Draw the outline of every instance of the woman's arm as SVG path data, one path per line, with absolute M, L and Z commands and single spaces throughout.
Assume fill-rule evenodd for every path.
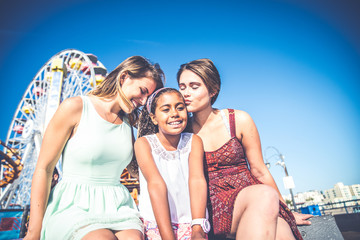
M 204 174 L 204 169 L 203 164 L 204 154 L 203 145 L 202 141 L 200 137 L 194 134 L 192 138 L 192 145 L 190 154 L 189 159 L 189 186 L 191 209 L 191 214 L 193 219 L 200 218 L 206 218 L 207 189 L 207 185 Z M 192 228 L 192 239 L 206 239 L 206 235 L 200 225 L 194 225 Z
M 50 122 L 45 132 L 35 170 L 33 175 L 31 193 L 31 200 L 30 202 L 31 206 L 29 228 L 25 239 L 40 239 L 40 236 L 43 218 L 46 208 L 50 190 L 53 171 L 64 147 L 73 129 L 80 118 L 82 110 L 82 100 L 79 98 L 73 98 L 64 101 L 59 107 Z
M 136 158 L 141 171 L 147 182 L 147 186 L 149 193 L 150 199 L 154 214 L 160 233 L 162 239 L 175 240 L 175 236 L 172 227 L 169 207 L 167 193 L 167 188 L 165 183 L 153 159 L 151 152 L 151 148 L 146 138 L 142 137 L 136 140 L 135 147 L 134 145 Z
M 236 118 L 235 116 L 237 129 L 236 130 L 236 134 L 238 138 L 242 143 L 244 147 L 247 158 L 250 166 L 250 170 L 253 175 L 263 183 L 273 187 L 278 192 L 280 200 L 285 203 L 277 186 L 270 172 L 266 166 L 263 160 L 261 146 L 260 138 L 255 124 L 249 114 L 243 111 L 235 110 Z
M 236 122 L 238 127 L 237 132 L 237 137 L 242 141 L 250 167 L 252 174 L 265 184 L 272 186 L 279 193 L 279 198 L 282 202 L 286 204 L 270 172 L 264 163 L 262 155 L 260 139 L 256 126 L 250 115 L 245 112 L 241 111 L 236 111 Z M 308 225 L 312 224 L 307 219 L 313 216 L 309 214 L 294 213 L 295 220 L 298 225 Z

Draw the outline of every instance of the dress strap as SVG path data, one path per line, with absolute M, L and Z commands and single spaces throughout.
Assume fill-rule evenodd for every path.
M 220 111 L 222 118 L 224 124 L 226 128 L 229 135 L 230 136 L 231 136 L 230 125 L 229 127 L 229 122 L 225 114 L 225 111 L 224 110 L 220 110 Z
M 229 113 L 229 117 L 230 127 L 231 138 L 234 138 L 236 135 L 235 118 L 235 116 L 234 109 L 228 109 Z
M 87 116 L 89 113 L 90 109 L 88 108 L 92 107 L 88 105 L 91 105 L 91 102 L 88 101 L 90 101 L 88 96 L 80 95 L 80 98 L 81 96 L 83 106 L 82 111 L 81 118 L 80 120 L 87 118 Z

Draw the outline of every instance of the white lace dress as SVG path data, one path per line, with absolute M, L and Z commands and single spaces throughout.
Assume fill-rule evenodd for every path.
M 189 156 L 191 149 L 192 137 L 193 133 L 182 133 L 178 146 L 176 151 L 168 151 L 164 148 L 155 134 L 146 136 L 152 150 L 152 155 L 158 169 L 167 186 L 168 195 L 168 199 L 172 223 L 190 223 L 192 219 L 191 214 L 189 190 L 188 182 L 189 176 Z M 140 170 L 139 176 L 140 180 L 140 186 L 139 209 L 142 218 L 147 221 L 156 221 L 153 212 L 147 187 L 147 182 Z

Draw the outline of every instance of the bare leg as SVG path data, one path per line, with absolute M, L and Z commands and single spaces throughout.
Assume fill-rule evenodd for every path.
M 250 186 L 242 190 L 238 195 L 235 201 L 233 213 L 233 217 L 230 237 L 234 238 L 235 234 L 237 239 L 275 239 L 277 220 L 279 212 L 279 196 L 275 189 L 269 186 L 262 184 Z
M 127 230 L 117 231 L 115 234 L 117 238 L 117 239 L 122 240 L 143 240 L 144 238 L 142 232 L 139 231 L 134 229 L 131 229 Z
M 295 238 L 289 225 L 285 220 L 279 217 L 278 216 L 278 221 L 276 235 L 276 240 L 295 240 Z
M 83 237 L 82 240 L 143 240 L 143 235 L 140 231 L 131 229 L 129 230 L 116 231 L 115 233 L 112 231 L 108 229 L 98 229 L 100 230 L 95 230 L 90 232 Z
M 82 240 L 117 240 L 116 236 L 115 235 L 111 230 L 107 229 L 99 229 L 90 232 L 83 237 Z

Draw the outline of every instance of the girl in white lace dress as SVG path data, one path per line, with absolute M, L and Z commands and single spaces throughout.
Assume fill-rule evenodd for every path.
M 176 89 L 168 88 L 162 88 L 152 94 L 149 98 L 141 114 L 138 133 L 139 137 L 135 144 L 135 154 L 141 171 L 139 175 L 140 179 L 140 187 L 139 210 L 145 226 L 145 239 L 159 239 L 206 239 L 206 233 L 210 229 L 206 216 L 207 186 L 203 171 L 203 147 L 201 139 L 191 133 L 182 133 L 187 125 L 188 116 L 183 97 Z

